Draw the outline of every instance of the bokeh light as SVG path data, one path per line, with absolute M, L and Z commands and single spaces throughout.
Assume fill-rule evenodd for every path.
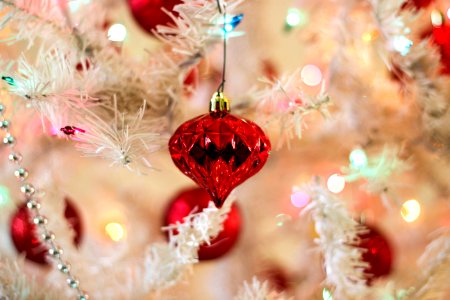
M 435 27 L 439 27 L 443 25 L 444 19 L 440 11 L 436 10 L 433 10 L 431 13 L 431 21 L 433 26 Z M 447 13 L 448 15 L 448 10 Z
M 342 176 L 338 174 L 334 174 L 330 176 L 327 181 L 327 186 L 330 192 L 338 194 L 339 193 L 343 191 L 345 187 L 345 178 Z
M 333 300 L 331 292 L 326 288 L 324 288 L 322 292 L 322 296 L 323 300 Z
M 368 164 L 368 159 L 366 154 L 364 150 L 360 148 L 356 148 L 358 149 L 355 149 L 350 153 L 349 158 L 351 166 L 355 168 L 363 168 L 367 166 Z
M 316 66 L 311 64 L 309 65 L 304 66 L 301 72 L 301 76 L 302 80 L 306 85 L 311 86 L 316 86 L 320 84 L 322 80 L 322 73 L 320 69 Z
M 119 42 L 120 42 L 124 41 L 127 34 L 127 32 L 126 28 L 123 24 L 117 23 L 111 26 L 108 31 L 108 39 L 112 41 Z
M 292 217 L 286 214 L 278 214 L 276 217 L 276 225 L 279 227 L 283 227 L 284 225 L 292 220 Z
M 310 200 L 310 196 L 306 193 L 302 191 L 294 191 L 291 195 L 291 202 L 293 205 L 294 206 L 298 208 L 302 208 L 306 206 L 309 202 Z
M 404 220 L 405 221 L 409 223 L 416 221 L 419 217 L 421 212 L 421 208 L 420 204 L 417 200 L 413 199 L 404 202 L 401 208 L 401 215 Z
M 112 223 L 108 223 L 105 227 L 105 231 L 108 237 L 112 240 L 116 242 L 123 240 L 126 236 L 126 230 L 124 226 L 124 225 L 114 222 L 110 222 Z
M 10 202 L 10 195 L 9 191 L 6 187 L 2 186 L 0 186 L 0 206 L 8 205 Z
M 398 52 L 403 56 L 406 56 L 409 52 L 412 46 L 413 46 L 413 42 L 404 36 L 402 35 L 401 35 L 393 38 L 393 45 L 394 49 Z

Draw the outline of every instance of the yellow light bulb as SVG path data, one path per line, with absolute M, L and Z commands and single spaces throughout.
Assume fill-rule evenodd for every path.
M 110 222 L 112 223 L 108 223 L 105 227 L 105 231 L 108 237 L 112 240 L 116 242 L 117 242 L 125 238 L 126 234 L 126 230 L 124 226 L 122 224 L 114 222 Z
M 416 221 L 420 215 L 421 211 L 421 207 L 418 201 L 414 199 L 412 199 L 403 203 L 402 207 L 401 208 L 401 215 L 405 222 L 411 223 L 412 222 Z

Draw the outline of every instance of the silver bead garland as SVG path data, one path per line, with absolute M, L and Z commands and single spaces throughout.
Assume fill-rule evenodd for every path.
M 42 234 L 40 236 L 41 240 L 49 247 L 48 254 L 55 260 L 58 270 L 67 277 L 66 281 L 68 286 L 76 291 L 77 295 L 77 300 L 88 300 L 89 298 L 88 294 L 81 289 L 78 279 L 71 274 L 70 264 L 62 259 L 63 251 L 55 242 L 55 235 L 48 230 L 47 223 L 48 222 L 47 218 L 40 213 L 41 205 L 35 196 L 36 190 L 32 184 L 26 182 L 19 188 L 26 198 L 26 205 L 31 214 L 31 221 L 38 227 Z M 16 164 L 17 168 L 14 172 L 15 177 L 22 182 L 26 180 L 29 174 L 28 170 L 21 165 L 22 161 L 22 155 L 18 152 L 14 151 L 14 147 L 16 143 L 15 137 L 11 134 L 10 130 L 11 122 L 3 117 L 6 109 L 4 104 L 0 103 L 0 129 L 6 133 L 3 139 L 3 144 L 10 147 L 11 151 L 8 156 L 9 161 Z

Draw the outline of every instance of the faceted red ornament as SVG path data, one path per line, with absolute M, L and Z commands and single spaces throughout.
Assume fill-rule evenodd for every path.
M 48 264 L 46 257 L 48 248 L 42 243 L 37 235 L 36 227 L 30 219 L 30 213 L 25 204 L 19 207 L 17 212 L 14 215 L 11 221 L 10 226 L 12 240 L 15 247 L 19 253 L 24 253 L 27 260 L 29 260 L 42 265 Z M 83 232 L 82 231 L 82 226 L 80 217 L 78 212 L 70 200 L 66 199 L 66 206 L 64 214 L 70 226 L 75 231 L 74 240 L 74 244 L 78 246 L 80 244 Z
M 216 238 L 212 240 L 210 245 L 205 244 L 200 246 L 198 254 L 200 260 L 209 260 L 221 257 L 230 251 L 236 243 L 240 234 L 241 228 L 241 218 L 240 211 L 235 202 L 223 224 L 223 229 Z M 206 208 L 211 200 L 210 195 L 204 189 L 198 188 L 192 188 L 181 192 L 175 197 L 169 205 L 164 218 L 164 225 L 167 226 L 179 222 L 183 222 L 184 217 L 188 216 L 189 214 L 199 212 Z
M 216 110 L 193 119 L 186 122 L 179 127 L 169 141 L 169 151 L 176 166 L 186 175 L 209 192 L 217 207 L 221 207 L 223 203 L 234 188 L 258 172 L 267 161 L 271 146 L 269 140 L 260 127 L 251 121 L 237 117 L 225 111 Z
M 356 246 L 362 248 L 365 250 L 362 256 L 363 261 L 370 265 L 365 270 L 365 272 L 368 276 L 368 284 L 371 284 L 372 280 L 391 274 L 393 255 L 392 249 L 386 238 L 376 229 L 370 226 L 364 225 L 368 230 L 364 233 L 359 235 L 360 241 Z
M 163 8 L 169 12 L 172 12 L 176 17 L 177 13 L 173 11 L 174 6 L 182 3 L 182 0 L 128 0 L 128 4 L 133 16 L 136 21 L 140 26 L 142 28 L 149 33 L 153 35 L 152 30 L 156 30 L 157 25 L 168 25 L 173 24 L 173 21 L 169 15 L 161 9 Z

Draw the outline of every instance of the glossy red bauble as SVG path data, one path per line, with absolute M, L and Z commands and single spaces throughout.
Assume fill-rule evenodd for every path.
M 152 30 L 156 30 L 157 25 L 168 25 L 173 24 L 173 21 L 169 15 L 161 9 L 163 8 L 167 11 L 176 14 L 173 10 L 174 6 L 184 2 L 181 0 L 128 0 L 129 7 L 135 20 L 140 26 L 143 29 L 149 33 L 153 35 Z
M 186 175 L 209 192 L 217 207 L 221 207 L 227 197 L 234 188 L 258 172 L 267 161 L 271 146 L 269 140 L 261 129 L 253 122 L 235 116 L 225 112 L 211 112 L 186 122 L 179 127 L 169 141 L 169 151 L 176 166 Z
M 221 257 L 230 251 L 236 243 L 240 234 L 241 228 L 241 218 L 240 211 L 235 202 L 223 224 L 223 229 L 216 238 L 212 240 L 210 245 L 205 244 L 200 246 L 198 254 L 200 260 L 209 260 Z M 179 222 L 183 222 L 184 217 L 188 216 L 189 214 L 199 212 L 206 208 L 211 200 L 211 198 L 205 190 L 200 188 L 192 188 L 179 193 L 172 201 L 169 205 L 164 218 L 164 224 L 165 226 Z
M 11 238 L 16 249 L 19 253 L 24 253 L 27 260 L 29 260 L 39 264 L 46 264 L 48 263 L 46 258 L 48 249 L 40 240 L 38 236 L 36 225 L 32 224 L 30 217 L 30 213 L 26 205 L 21 205 L 13 216 L 10 225 Z M 64 214 L 67 221 L 75 233 L 74 238 L 74 244 L 79 246 L 82 236 L 82 226 L 80 216 L 78 212 L 70 200 L 66 200 L 66 206 Z
M 417 9 L 423 9 L 429 6 L 433 1 L 434 0 L 407 0 L 404 5 L 404 7 L 413 7 Z
M 357 246 L 364 249 L 362 257 L 363 261 L 370 265 L 364 270 L 367 275 L 368 279 L 368 284 L 370 284 L 373 280 L 390 274 L 392 269 L 393 254 L 392 249 L 387 239 L 376 229 L 370 226 L 364 225 L 367 229 L 364 233 L 359 235 L 360 240 Z
M 199 71 L 197 67 L 193 67 L 186 75 L 186 76 L 183 82 L 184 89 L 187 96 L 193 95 L 192 94 L 198 86 L 199 82 Z

